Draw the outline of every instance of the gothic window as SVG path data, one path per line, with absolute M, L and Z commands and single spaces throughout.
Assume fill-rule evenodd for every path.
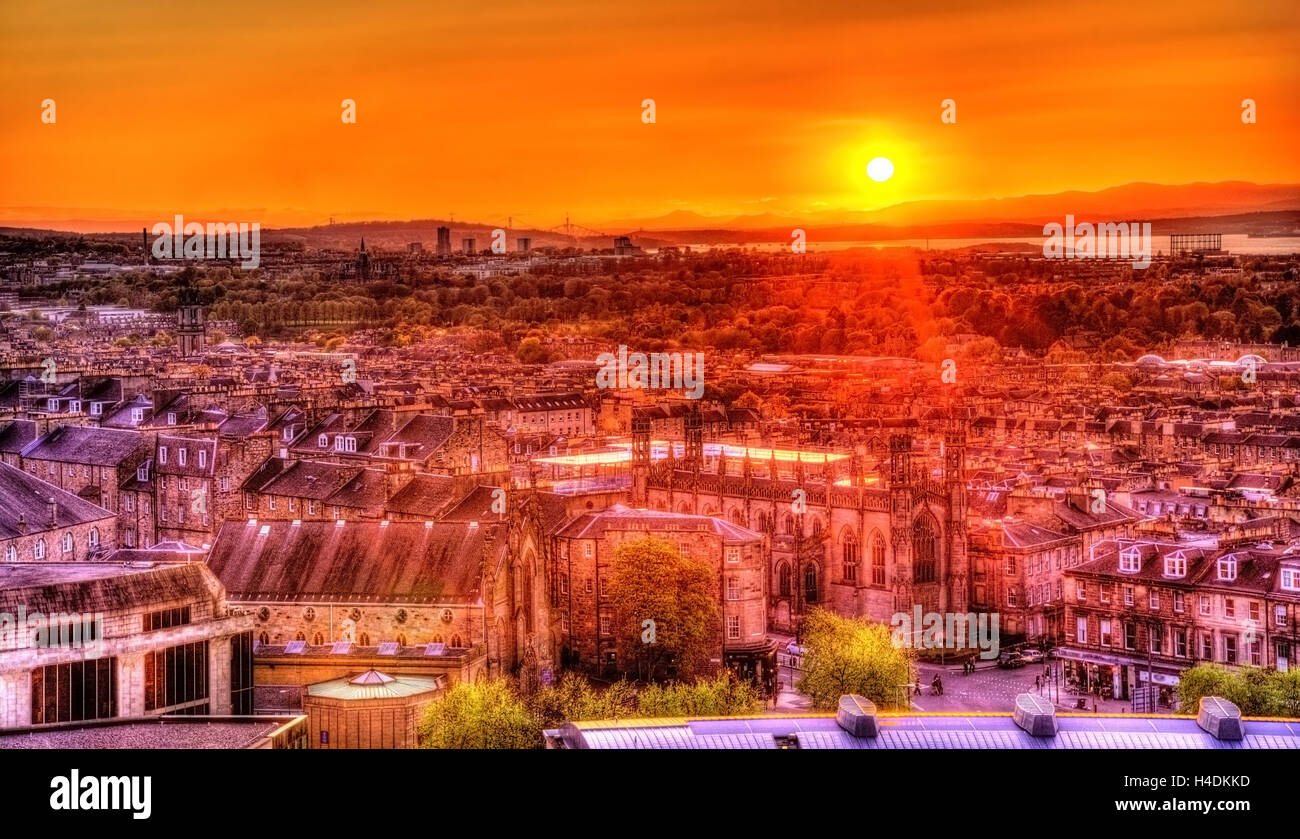
M 782 564 L 778 569 L 779 587 L 780 596 L 791 596 L 792 592 L 792 578 L 790 566 L 786 564 Z
M 885 572 L 885 543 L 879 533 L 875 533 L 871 545 L 871 572 L 872 576 L 871 583 L 876 586 L 884 586 L 886 577 Z
M 933 517 L 923 515 L 914 522 L 912 540 L 914 571 L 914 582 L 919 583 L 934 582 L 936 577 L 937 555 L 937 541 Z
M 841 550 L 843 577 L 846 582 L 856 582 L 859 557 L 858 543 L 852 531 L 846 528 L 843 532 L 841 540 Z
M 805 567 L 805 595 L 804 600 L 808 603 L 814 603 L 818 602 L 817 574 L 817 569 L 814 564 L 810 563 Z

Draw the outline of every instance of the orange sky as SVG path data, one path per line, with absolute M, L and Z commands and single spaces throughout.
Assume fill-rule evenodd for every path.
M 791 4 L 774 0 L 655 0 L 439 2 L 219 2 L 183 14 L 172 3 L 93 0 L 0 6 L 0 224 L 89 219 L 133 220 L 113 227 L 129 230 L 174 214 L 281 226 L 350 218 L 447 218 L 550 227 L 568 211 L 582 224 L 689 209 L 708 214 L 792 213 L 825 207 L 861 209 L 926 198 L 972 198 L 1098 188 L 1134 181 L 1300 183 L 1300 2 L 1260 0 L 1243 9 L 1222 0 L 1063 3 L 912 0 L 888 4 L 857 0 Z M 876 155 L 893 158 L 897 174 L 883 186 L 869 181 L 861 169 Z M 344 125 L 338 115 L 344 97 L 358 102 L 358 125 Z M 956 99 L 958 124 L 940 124 L 940 100 Z M 1242 125 L 1240 101 L 1258 101 L 1258 125 Z M 642 125 L 640 102 L 657 99 L 658 124 Z M 40 102 L 57 100 L 57 124 L 42 125 Z

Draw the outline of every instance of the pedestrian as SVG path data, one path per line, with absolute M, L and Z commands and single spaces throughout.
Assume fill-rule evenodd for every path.
M 1037 691 L 1041 692 L 1041 676 L 1035 676 L 1035 686 Z
M 1096 703 L 1095 697 L 1092 703 L 1092 711 L 1095 715 L 1098 711 L 1097 702 Z

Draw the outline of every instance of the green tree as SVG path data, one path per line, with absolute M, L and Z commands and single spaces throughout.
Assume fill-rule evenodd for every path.
M 514 694 L 505 679 L 476 683 L 460 682 L 430 705 L 419 728 L 421 747 L 440 749 L 524 749 L 541 747 L 540 727 L 526 706 Z
M 895 646 L 889 626 L 864 620 L 839 616 L 823 609 L 815 609 L 804 619 L 803 630 L 805 651 L 802 662 L 805 674 L 796 687 L 812 698 L 814 709 L 833 709 L 843 694 L 859 694 L 886 708 L 898 704 L 898 687 L 912 682 L 912 655 L 910 649 Z
M 712 651 L 719 645 L 721 630 L 714 573 L 706 562 L 682 555 L 676 545 L 651 537 L 623 543 L 615 552 L 611 566 L 610 591 L 619 661 L 634 662 L 639 677 L 652 680 L 667 677 L 669 665 L 675 663 L 678 676 L 689 678 L 705 669 Z

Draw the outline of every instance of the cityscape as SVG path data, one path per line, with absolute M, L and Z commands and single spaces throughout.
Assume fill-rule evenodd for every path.
M 455 50 L 418 46 L 433 13 L 395 3 L 352 41 L 334 39 L 347 15 L 324 8 L 282 46 L 260 31 L 231 46 L 231 83 L 259 74 L 297 92 L 280 105 L 257 93 L 228 135 L 198 109 L 161 122 L 135 95 L 167 61 L 183 62 L 160 95 L 191 87 L 219 45 L 206 35 L 181 48 L 170 24 L 143 40 L 86 3 L 66 33 L 16 7 L 0 12 L 0 44 L 13 49 L 0 94 L 0 749 L 1139 749 L 1300 748 L 1300 163 L 1296 8 L 1261 2 L 1221 33 L 1218 6 L 1182 4 L 1203 55 L 1173 54 L 1174 35 L 1142 60 L 1153 104 L 1141 125 L 1092 103 L 1072 107 L 1032 97 L 1015 81 L 1052 55 L 1038 40 L 1056 24 L 1029 11 L 934 2 L 924 11 L 819 8 L 789 32 L 710 2 L 675 40 L 651 10 L 619 3 L 578 20 L 559 3 L 455 13 L 482 28 Z M 1066 69 L 1107 68 L 1073 93 L 1123 77 L 1118 43 L 1059 46 Z M 711 39 L 735 25 L 735 50 L 762 56 L 751 77 L 721 68 Z M 864 70 L 834 27 L 891 35 Z M 56 777 L 50 807 L 76 809 L 96 780 Z M 959 74 L 980 52 L 946 27 L 981 33 L 1006 54 Z M 139 172 L 149 147 L 205 158 Z M 641 32 L 627 68 L 601 38 Z M 406 69 L 342 66 L 377 47 Z M 501 81 L 536 71 L 531 106 Z M 133 62 L 104 51 L 114 37 L 139 53 Z M 837 99 L 869 78 L 885 92 Z M 478 54 L 490 44 L 512 45 L 496 65 Z M 895 67 L 911 48 L 929 57 L 914 69 Z M 557 93 L 576 67 L 590 83 Z M 1080 165 L 1051 164 L 1047 144 Z M 46 54 L 86 50 L 81 64 Z

